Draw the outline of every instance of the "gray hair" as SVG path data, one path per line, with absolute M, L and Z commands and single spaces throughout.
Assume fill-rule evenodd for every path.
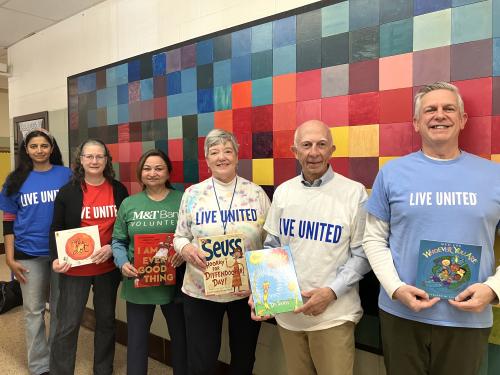
M 439 81 L 434 83 L 427 85 L 421 88 L 416 95 L 414 99 L 414 119 L 418 120 L 420 116 L 421 104 L 422 98 L 428 93 L 432 91 L 439 90 L 446 90 L 450 91 L 454 93 L 456 97 L 460 115 L 464 115 L 464 103 L 459 91 L 458 87 L 448 82 Z
M 224 144 L 228 142 L 231 144 L 236 154 L 238 154 L 239 146 L 234 135 L 230 132 L 220 129 L 212 129 L 207 135 L 205 139 L 204 148 L 205 157 L 207 157 L 209 149 L 215 145 Z

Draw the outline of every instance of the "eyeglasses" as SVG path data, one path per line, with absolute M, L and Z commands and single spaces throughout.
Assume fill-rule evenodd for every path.
M 86 154 L 82 154 L 81 157 L 88 161 L 91 161 L 95 159 L 97 161 L 103 161 L 106 157 L 106 155 L 98 155 Z

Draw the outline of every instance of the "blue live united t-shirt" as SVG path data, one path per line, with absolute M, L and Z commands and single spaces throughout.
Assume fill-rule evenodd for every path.
M 4 188 L 0 196 L 0 210 L 17 215 L 14 223 L 15 249 L 31 256 L 45 256 L 49 254 L 49 232 L 52 221 L 54 201 L 60 187 L 67 183 L 71 175 L 70 169 L 66 167 L 53 165 L 50 170 L 41 172 L 37 171 L 31 171 L 28 177 L 21 187 L 18 193 L 7 196 Z
M 366 204 L 367 212 L 390 224 L 389 244 L 396 269 L 401 280 L 409 285 L 415 285 L 417 274 L 420 240 L 428 240 L 481 246 L 481 256 L 478 282 L 483 282 L 495 272 L 495 260 L 493 248 L 495 232 L 500 219 L 500 165 L 464 152 L 457 159 L 445 161 L 434 160 L 425 156 L 422 152 L 417 152 L 390 162 L 381 169 L 374 184 L 371 196 Z M 432 307 L 415 313 L 398 301 L 390 298 L 381 287 L 379 301 L 380 308 L 389 313 L 403 318 L 436 325 L 478 328 L 490 327 L 492 323 L 492 310 L 489 306 L 480 313 L 464 312 L 450 305 L 446 300 L 442 300 Z

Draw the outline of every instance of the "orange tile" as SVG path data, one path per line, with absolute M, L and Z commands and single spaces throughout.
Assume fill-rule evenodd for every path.
M 252 81 L 246 81 L 244 82 L 236 83 L 232 85 L 232 109 L 239 108 L 244 108 L 252 106 Z
M 232 132 L 233 130 L 232 115 L 232 110 L 225 110 L 227 111 L 222 111 L 214 112 L 214 128 L 222 129 L 228 131 Z
M 401 88 L 412 87 L 413 81 L 412 77 L 413 73 L 413 66 L 412 53 L 398 55 L 382 58 L 379 61 L 379 90 L 387 90 Z
M 273 103 L 282 103 L 296 101 L 296 74 L 287 74 L 273 77 Z
M 273 105 L 273 131 L 290 130 L 295 130 L 296 126 L 296 102 L 289 102 L 287 103 L 281 103 Z

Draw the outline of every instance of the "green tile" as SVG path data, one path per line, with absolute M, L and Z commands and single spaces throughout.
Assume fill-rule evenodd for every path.
M 500 345 L 489 344 L 488 347 L 488 369 L 487 374 L 490 375 L 496 375 L 500 374 Z
M 451 9 L 447 9 L 441 11 L 429 13 L 414 17 L 413 34 L 413 50 L 416 51 L 450 45 L 451 41 Z
M 411 18 L 388 23 L 380 26 L 380 57 L 382 57 L 394 55 L 411 52 L 413 51 L 413 19 Z
M 232 92 L 231 85 L 224 86 L 218 86 L 214 87 L 214 102 L 215 110 L 218 111 L 231 109 L 232 105 Z
M 492 5 L 493 9 L 492 8 L 493 16 L 493 37 L 498 38 L 496 37 L 500 37 L 500 0 L 495 0 Z
M 118 162 L 112 162 L 112 166 L 115 173 L 115 179 L 120 180 L 120 163 Z
M 452 43 L 455 44 L 478 40 L 490 38 L 492 37 L 492 5 L 491 0 L 459 7 L 452 9 Z
M 252 54 L 251 61 L 251 68 L 252 70 L 251 75 L 252 79 L 258 79 L 273 76 L 273 53 L 272 49 L 267 51 L 264 51 Z
M 143 141 L 142 144 L 142 148 L 143 152 L 145 152 L 155 148 L 155 141 Z
M 178 117 L 172 117 L 168 118 L 168 139 L 182 139 L 182 117 L 180 116 Z
M 338 4 L 331 5 L 323 8 L 321 12 L 322 18 L 322 37 L 343 33 L 349 31 L 349 4 L 348 0 Z
M 265 78 L 252 81 L 252 106 L 258 106 L 263 105 L 272 104 L 272 77 L 268 77 L 270 78 Z
M 198 167 L 198 161 L 196 160 L 184 160 L 183 166 L 184 178 L 184 182 L 187 183 L 194 183 L 199 182 Z

